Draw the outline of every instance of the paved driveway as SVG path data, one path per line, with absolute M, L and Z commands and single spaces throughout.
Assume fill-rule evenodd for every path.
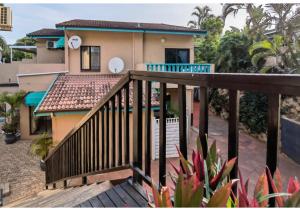
M 34 194 L 43 190 L 44 184 L 44 173 L 40 170 L 39 163 L 39 159 L 32 157 L 28 152 L 31 141 L 20 140 L 13 144 L 9 145 L 5 144 L 3 138 L 4 138 L 1 134 L 0 141 L 0 183 L 9 183 L 10 187 L 10 195 L 4 198 L 4 205 L 15 200 L 30 196 Z

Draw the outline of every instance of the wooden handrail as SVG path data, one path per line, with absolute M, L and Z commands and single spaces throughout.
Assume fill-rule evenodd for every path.
M 127 74 L 123 76 L 117 84 L 113 87 L 112 88 L 107 95 L 102 98 L 96 105 L 96 106 L 87 113 L 82 119 L 79 123 L 77 123 L 75 127 L 71 129 L 71 130 L 63 139 L 49 154 L 45 159 L 44 161 L 47 161 L 56 151 L 61 145 L 63 145 L 66 140 L 72 135 L 81 127 L 82 127 L 85 122 L 89 119 L 101 108 L 115 95 L 119 92 L 120 89 L 130 82 L 130 72 L 127 73 Z
M 229 90 L 229 107 L 228 158 L 238 157 L 238 141 L 239 135 L 238 131 L 239 113 L 239 91 L 252 91 L 266 94 L 268 99 L 268 114 L 267 119 L 268 129 L 266 164 L 273 175 L 277 166 L 279 117 L 281 94 L 287 95 L 300 96 L 300 75 L 270 74 L 251 74 L 205 73 L 201 74 L 181 73 L 134 71 L 129 71 L 93 109 L 74 127 L 48 156 L 45 160 L 46 164 L 46 183 L 49 184 L 79 176 L 85 176 L 124 168 L 132 165 L 133 173 L 133 181 L 137 183 L 150 182 L 151 176 L 151 82 L 158 82 L 160 86 L 160 106 L 159 169 L 159 184 L 165 185 L 166 179 L 166 127 L 165 123 L 166 113 L 165 107 L 167 83 L 178 84 L 179 122 L 180 148 L 184 156 L 187 157 L 186 128 L 186 86 L 200 86 L 200 101 L 199 134 L 205 158 L 207 152 L 206 137 L 208 130 L 208 88 L 221 88 Z M 130 125 L 129 116 L 129 85 L 133 81 L 132 95 L 133 93 L 132 113 L 134 122 L 133 126 Z M 237 178 L 238 162 L 230 176 L 233 178 Z M 129 135 L 132 131 L 133 151 L 129 148 Z M 145 119 L 143 115 L 143 104 L 145 109 Z M 116 115 L 121 122 L 115 122 Z M 116 137 L 115 132 L 121 135 Z M 121 102 L 124 96 L 124 104 Z M 144 132 L 142 126 L 144 124 Z

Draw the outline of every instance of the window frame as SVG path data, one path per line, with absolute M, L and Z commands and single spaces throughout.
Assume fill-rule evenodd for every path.
M 167 58 L 167 50 L 176 50 L 176 55 L 178 55 L 178 51 L 181 50 L 186 50 L 188 53 L 188 63 L 192 62 L 191 61 L 190 54 L 190 48 L 165 48 L 165 63 L 167 64 L 166 60 Z M 180 63 L 179 64 L 177 60 L 176 63 L 177 64 L 178 63 L 179 65 Z
M 80 68 L 81 72 L 100 72 L 101 70 L 101 46 L 93 46 L 87 45 L 83 45 L 81 46 L 80 47 Z M 96 47 L 99 48 L 99 68 L 97 69 L 92 69 L 91 60 L 91 49 L 92 47 Z M 82 62 L 82 48 L 83 48 L 86 47 L 88 48 L 89 56 L 89 69 L 83 69 Z
M 40 132 L 35 131 L 35 132 L 32 131 L 32 127 L 33 115 L 32 115 L 35 109 L 33 106 L 29 106 L 28 108 L 29 112 L 29 135 L 39 135 L 43 133 L 44 132 L 49 133 L 51 132 L 52 134 L 52 130 L 53 129 L 49 128 L 51 130 L 48 130 L 48 126 L 49 126 L 47 123 L 44 125 L 46 129 L 46 131 Z M 52 123 L 50 123 L 50 127 L 52 127 Z M 46 122 L 45 120 L 44 124 Z

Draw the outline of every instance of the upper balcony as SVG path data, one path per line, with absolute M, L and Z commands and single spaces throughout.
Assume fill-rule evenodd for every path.
M 168 63 L 160 64 L 156 63 L 152 63 L 150 64 L 146 64 L 146 69 L 147 71 L 156 72 L 175 72 L 194 73 L 213 73 L 214 71 L 214 64 L 199 64 L 179 63 Z

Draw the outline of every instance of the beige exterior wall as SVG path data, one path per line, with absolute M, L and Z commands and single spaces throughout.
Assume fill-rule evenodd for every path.
M 31 140 L 37 137 L 39 136 L 37 135 L 30 135 L 30 129 L 29 124 L 30 126 L 29 108 L 23 104 L 22 104 L 20 108 L 20 125 L 21 139 L 24 140 Z
M 190 49 L 190 63 L 194 62 L 193 38 L 192 36 L 179 35 L 175 35 L 153 34 L 145 34 L 144 37 L 144 63 L 165 63 L 165 48 L 185 48 Z M 160 41 L 164 38 L 165 42 Z
M 27 92 L 32 91 L 46 91 L 48 88 L 57 77 L 57 74 L 51 74 L 49 75 L 45 75 L 27 76 L 19 77 L 19 89 Z
M 64 114 L 66 115 L 57 116 L 53 116 L 52 119 L 52 136 L 54 143 L 54 144 L 58 144 L 70 131 L 75 126 L 79 123 L 84 116 L 84 114 Z M 133 116 L 131 112 L 129 116 L 130 132 L 129 136 L 130 138 L 130 149 L 132 152 L 133 148 L 133 130 L 134 132 L 133 123 Z M 123 144 L 122 142 L 123 155 L 125 154 L 124 139 L 124 135 L 123 136 Z M 115 133 L 116 140 L 118 140 L 119 134 L 118 135 L 118 130 L 116 128 L 116 135 Z M 144 133 L 145 135 L 145 131 L 144 120 L 143 122 L 143 135 Z M 118 125 L 118 119 L 116 116 L 116 125 Z M 143 112 L 143 120 L 145 117 L 145 112 Z M 110 120 L 110 128 L 112 128 L 112 123 Z M 123 125 L 124 123 L 124 116 L 122 116 Z M 110 146 L 112 146 L 111 140 L 112 140 L 110 137 Z M 112 135 L 112 131 L 110 129 L 110 136 Z M 130 158 L 132 161 L 132 153 L 130 153 L 131 157 Z M 124 126 L 122 132 L 123 135 L 124 133 Z M 101 138 L 101 129 L 99 132 Z M 144 134 L 143 136 L 143 142 L 145 141 L 144 139 Z M 152 115 L 151 120 L 153 117 L 153 113 L 152 111 Z M 118 146 L 118 142 L 117 141 L 116 146 Z M 106 122 L 106 119 L 104 119 L 104 122 Z M 110 119 L 111 117 L 111 112 L 110 114 Z M 144 148 L 143 151 L 144 153 Z
M 105 74 L 109 73 L 108 66 L 109 60 L 114 57 L 118 57 L 122 58 L 125 64 L 125 71 L 134 69 L 143 70 L 145 69 L 144 63 L 165 63 L 165 48 L 186 48 L 190 49 L 190 60 L 192 64 L 194 60 L 193 45 L 193 40 L 192 36 L 176 35 L 149 34 L 137 33 L 104 32 L 86 31 L 67 31 L 65 39 L 66 40 L 73 35 L 77 35 L 81 37 L 83 46 L 101 46 L 101 52 L 100 58 L 101 66 L 100 74 Z M 69 49 L 66 41 L 65 45 L 66 53 L 65 57 L 66 63 L 65 70 L 70 70 L 70 74 L 99 74 L 99 72 L 81 72 L 80 68 L 80 49 L 73 50 Z M 165 42 L 160 41 L 164 38 Z
M 38 39 L 36 44 L 37 48 L 37 53 L 36 60 L 38 64 L 42 64 L 47 63 L 45 64 L 52 63 L 64 63 L 64 50 L 60 49 L 47 49 L 46 46 L 46 40 L 44 39 Z
M 0 64 L 0 83 L 9 83 L 11 82 L 16 83 L 17 81 L 17 76 L 16 76 L 19 70 L 19 64 Z
M 67 114 L 65 115 L 57 115 L 52 117 L 52 136 L 54 143 L 55 144 L 59 143 L 70 131 L 77 123 L 79 123 L 82 118 L 83 118 L 84 114 Z
M 34 74 L 38 73 L 38 74 L 42 73 L 43 74 L 48 73 L 63 72 L 65 71 L 65 67 L 64 64 L 56 63 L 50 64 L 52 63 L 47 63 L 49 64 L 21 64 L 19 65 L 19 69 L 18 74 Z

